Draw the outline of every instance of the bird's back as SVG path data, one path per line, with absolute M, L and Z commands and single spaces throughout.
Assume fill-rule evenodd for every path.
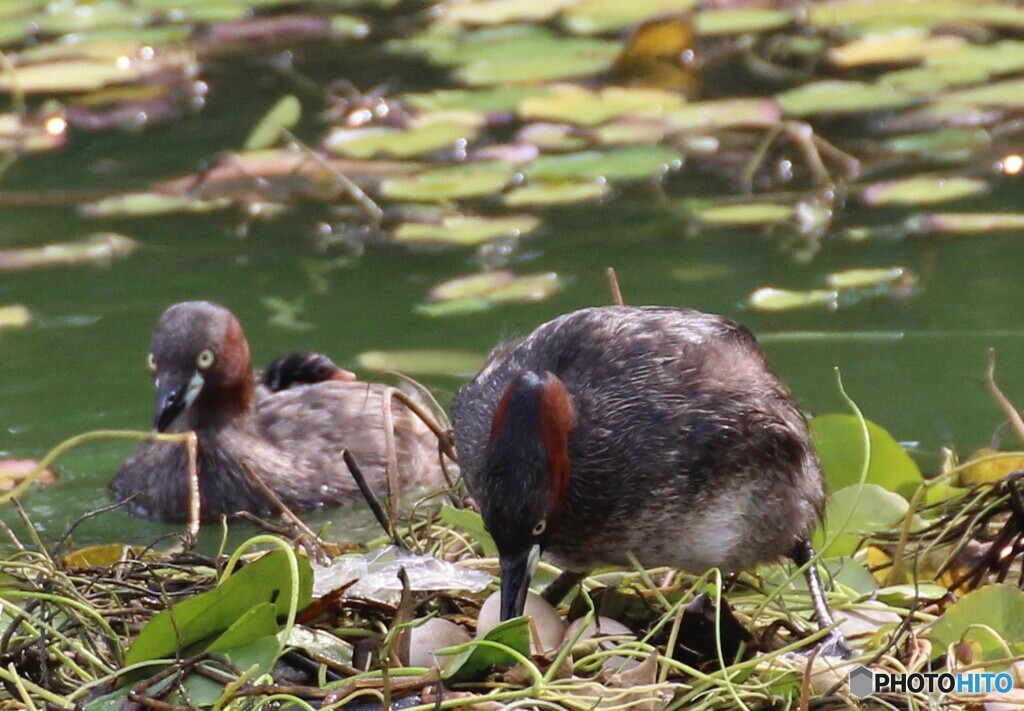
M 460 390 L 452 406 L 461 466 L 471 491 L 477 489 L 495 408 L 510 381 L 525 370 L 549 371 L 563 381 L 576 407 L 576 426 L 570 438 L 571 473 L 569 503 L 548 550 L 568 565 L 582 569 L 598 563 L 624 563 L 626 550 L 653 564 L 671 564 L 695 570 L 717 565 L 737 569 L 789 551 L 779 549 L 788 539 L 769 530 L 783 516 L 795 536 L 806 535 L 824 498 L 820 475 L 802 416 L 784 385 L 771 370 L 750 332 L 725 318 L 687 309 L 660 307 L 606 307 L 580 310 L 549 321 L 522 340 L 497 348 L 479 375 Z M 746 522 L 744 530 L 763 540 L 740 541 L 738 520 Z

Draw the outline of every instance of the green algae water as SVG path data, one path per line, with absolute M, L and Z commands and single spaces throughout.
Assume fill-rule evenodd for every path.
M 534 208 L 542 227 L 514 244 L 485 249 L 408 247 L 381 240 L 324 240 L 324 223 L 338 220 L 319 204 L 294 204 L 284 216 L 246 225 L 237 213 L 85 219 L 72 203 L 1 207 L 0 249 L 70 241 L 104 230 L 129 235 L 140 245 L 132 255 L 105 263 L 0 273 L 0 304 L 25 304 L 33 316 L 29 325 L 0 331 L 0 457 L 38 458 L 69 436 L 96 429 L 148 429 L 155 399 L 145 362 L 155 318 L 171 303 L 195 299 L 217 300 L 234 310 L 246 330 L 257 366 L 292 349 L 320 350 L 365 379 L 387 377 L 359 366 L 359 354 L 377 350 L 443 349 L 484 353 L 501 339 L 520 334 L 567 310 L 611 302 L 604 270 L 614 266 L 626 303 L 678 305 L 725 314 L 749 326 L 803 407 L 811 414 L 844 411 L 836 375 L 864 413 L 910 447 L 926 472 L 935 470 L 943 446 L 965 454 L 987 444 L 1004 418 L 985 391 L 986 349 L 997 349 L 997 380 L 1011 399 L 1024 405 L 1024 324 L 1018 302 L 1024 257 L 1019 235 L 1008 231 L 940 240 L 826 241 L 818 253 L 804 261 L 761 228 L 694 234 L 653 180 L 581 205 Z M 226 147 L 239 147 L 256 121 L 283 93 L 297 92 L 314 117 L 321 97 L 301 81 L 319 86 L 342 75 L 365 90 L 385 81 L 392 92 L 430 89 L 442 78 L 421 61 L 368 53 L 363 44 L 325 43 L 296 51 L 297 74 L 269 72 L 261 62 L 232 61 L 208 66 L 209 99 L 202 111 L 138 132 L 73 133 L 65 150 L 21 159 L 3 175 L 3 192 L 110 191 L 199 170 Z M 35 488 L 22 502 L 43 538 L 54 539 L 74 519 L 109 502 L 106 485 L 134 444 L 91 444 L 60 459 L 58 484 Z M 509 303 L 445 317 L 418 312 L 430 287 L 453 277 L 477 272 L 485 265 L 560 276 L 562 289 L 538 303 Z M 896 265 L 914 272 L 917 282 L 899 298 L 864 298 L 854 303 L 766 314 L 751 308 L 747 297 L 761 286 L 816 289 L 827 272 Z M 113 512 L 86 523 L 75 536 L 78 543 L 105 541 L 150 542 L 157 534 L 177 529 Z M 370 516 L 359 508 L 314 514 L 311 519 L 339 538 L 365 536 Z M 1010 179 L 962 210 L 1017 210 L 1020 186 Z M 704 177 L 684 171 L 673 177 L 673 195 L 706 194 Z M 446 406 L 463 378 L 431 375 L 422 379 Z M 847 206 L 847 221 L 876 222 L 871 206 Z M 311 142 L 319 129 L 309 117 L 296 131 Z

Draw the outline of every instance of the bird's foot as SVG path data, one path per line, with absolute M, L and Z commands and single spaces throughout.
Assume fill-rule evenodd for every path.
M 808 652 L 812 649 L 816 649 L 818 657 L 829 657 L 838 658 L 845 661 L 855 659 L 859 654 L 847 641 L 842 633 L 836 629 L 832 629 L 825 637 L 820 640 L 815 648 L 808 648 Z

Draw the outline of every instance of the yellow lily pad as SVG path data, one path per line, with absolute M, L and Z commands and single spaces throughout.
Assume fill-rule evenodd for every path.
M 1005 479 L 1013 472 L 1024 469 L 1024 453 L 1018 452 L 1000 452 L 989 449 L 981 449 L 974 453 L 958 467 L 956 486 L 967 487 L 986 484 L 994 484 Z

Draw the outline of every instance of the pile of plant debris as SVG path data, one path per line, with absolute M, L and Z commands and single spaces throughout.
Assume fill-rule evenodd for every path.
M 1006 695 L 945 696 L 943 704 L 970 704 L 1020 697 L 1024 634 L 1022 454 L 986 451 L 927 480 L 888 433 L 858 414 L 818 416 L 811 428 L 833 491 L 827 523 L 815 537 L 839 625 L 861 656 L 847 662 L 815 653 L 810 600 L 798 571 L 776 564 L 726 580 L 714 570 L 698 578 L 668 570 L 596 571 L 557 613 L 528 605 L 531 616 L 485 626 L 485 599 L 496 586 L 497 553 L 478 516 L 455 491 L 420 502 L 394 525 L 395 536 L 382 536 L 354 553 L 300 530 L 264 521 L 270 532 L 248 540 L 231 554 L 199 555 L 187 531 L 142 550 L 117 543 L 69 551 L 72 530 L 47 547 L 22 515 L 23 526 L 2 526 L 10 544 L 0 581 L 0 699 L 30 708 L 315 707 L 378 708 L 761 708 L 769 706 L 847 707 L 852 703 L 846 677 L 856 664 L 894 672 L 943 669 L 959 673 L 1010 670 L 1019 686 Z M 874 697 L 889 708 L 913 708 L 937 702 L 910 692 Z M 536 583 L 552 579 L 558 571 L 542 564 Z

